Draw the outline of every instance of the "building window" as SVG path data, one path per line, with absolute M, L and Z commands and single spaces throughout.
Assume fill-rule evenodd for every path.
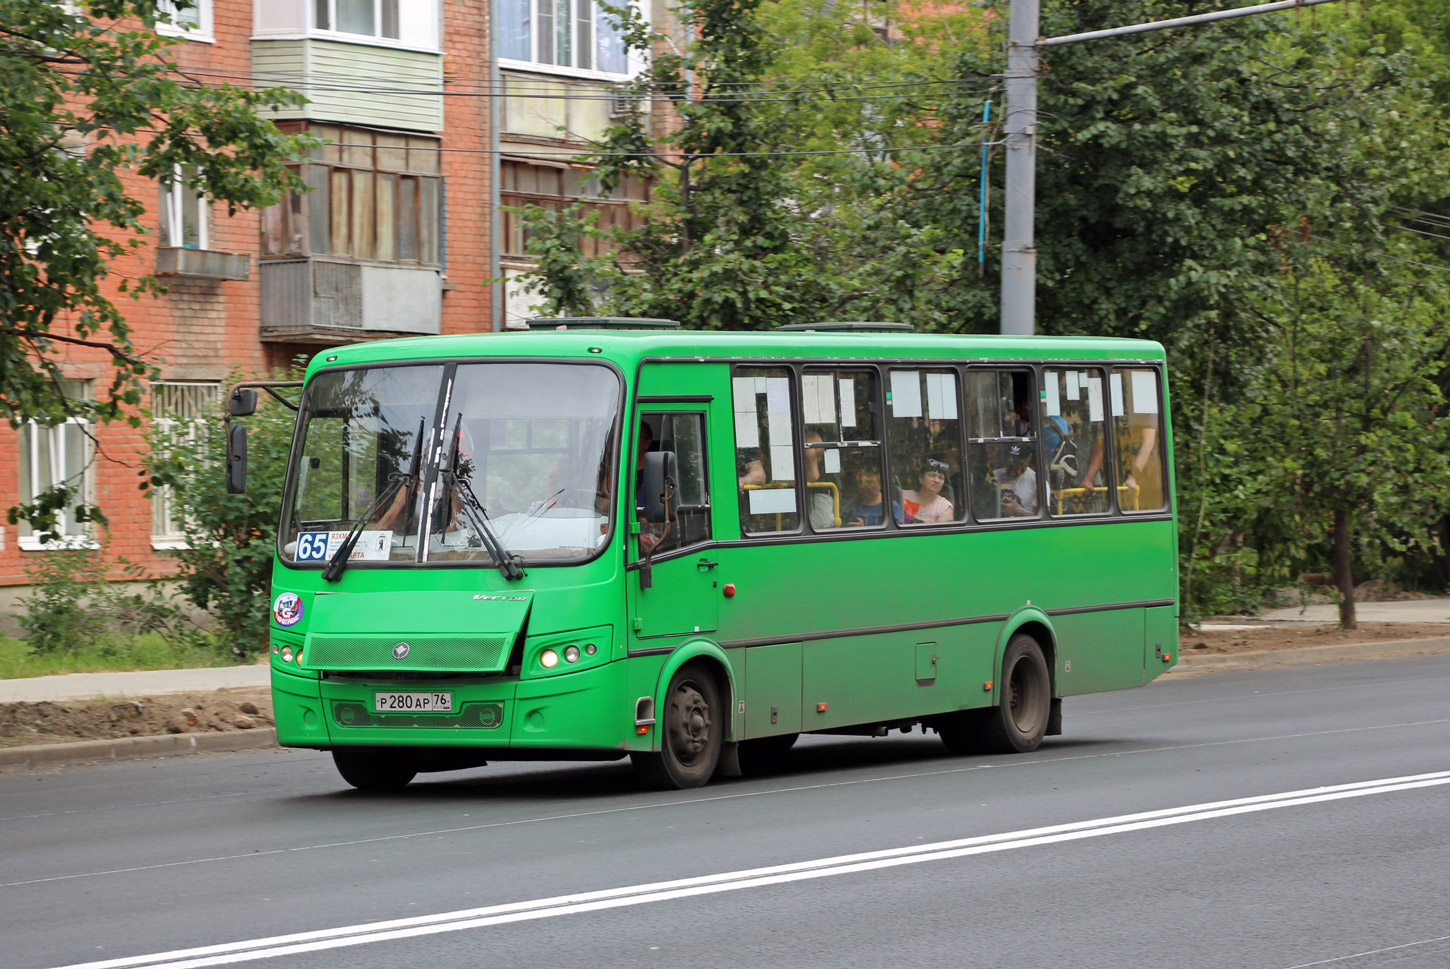
M 606 12 L 596 0 L 499 0 L 500 32 L 500 57 L 532 65 L 547 65 L 608 74 L 628 74 L 630 69 L 621 25 L 616 17 Z
M 213 40 L 213 17 L 212 0 L 160 0 L 157 14 L 166 19 L 157 21 L 156 29 L 159 34 L 209 42 Z
M 74 417 L 50 426 L 32 422 L 20 425 L 20 503 L 28 503 L 52 487 L 62 484 L 75 490 L 72 499 L 58 514 L 54 531 L 61 537 L 46 543 L 28 521 L 19 522 L 19 543 L 22 548 L 31 549 L 65 547 L 89 543 L 90 535 L 88 524 L 75 519 L 74 506 L 77 501 L 90 503 L 93 495 L 92 464 L 93 451 L 87 420 Z M 89 391 L 85 381 L 62 380 L 62 389 L 66 396 L 75 399 L 84 399 Z
M 207 436 L 210 420 L 216 417 L 221 385 L 216 382 L 158 383 L 152 386 L 152 438 L 163 447 L 185 442 L 199 445 Z M 186 546 L 183 524 L 169 486 L 154 486 L 151 491 L 152 505 L 151 541 L 154 548 L 177 548 Z M 198 447 L 194 453 L 202 453 Z
M 305 129 L 327 142 L 298 173 L 314 189 L 307 194 L 293 194 L 267 210 L 264 219 L 263 258 L 334 256 L 373 262 L 431 266 L 442 266 L 442 183 L 438 138 L 342 126 L 313 124 Z M 297 131 L 302 128 L 284 125 L 284 130 Z
M 608 195 L 602 194 L 598 177 L 589 171 L 558 165 L 505 160 L 501 164 L 500 201 L 504 208 L 535 206 L 558 213 L 577 201 L 585 201 L 588 210 L 596 213 L 596 225 L 601 228 L 631 231 L 640 227 L 645 221 L 635 204 L 649 201 L 649 183 L 643 178 L 629 176 Z M 527 258 L 528 234 L 519 213 L 504 211 L 503 255 Z M 584 255 L 594 256 L 608 253 L 612 247 L 610 240 L 587 237 L 583 240 Z
M 399 20 L 399 0 L 314 0 L 315 27 L 320 30 L 391 39 L 400 39 Z
M 161 245 L 174 248 L 209 249 L 208 218 L 209 211 L 208 200 L 186 184 L 187 176 L 194 175 L 194 171 L 185 171 L 178 166 L 174 178 L 161 184 Z

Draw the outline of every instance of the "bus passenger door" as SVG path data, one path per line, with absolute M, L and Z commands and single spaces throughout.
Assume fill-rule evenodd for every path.
M 640 411 L 641 424 L 649 424 L 653 450 L 675 452 L 678 477 L 673 521 L 667 527 L 643 522 L 637 512 L 632 518 L 629 548 L 631 567 L 637 580 L 631 583 L 633 636 L 645 648 L 657 639 L 718 630 L 721 592 L 716 557 L 712 553 L 711 506 L 706 461 L 707 450 L 708 404 L 693 404 L 686 406 L 654 405 Z M 636 423 L 633 453 L 642 462 L 641 426 Z M 653 552 L 646 583 L 643 563 L 652 544 Z M 640 483 L 636 474 L 636 491 Z

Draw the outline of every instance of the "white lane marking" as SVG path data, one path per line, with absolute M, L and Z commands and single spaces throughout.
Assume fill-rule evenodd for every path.
M 1450 941 L 1450 936 L 1443 936 L 1434 938 L 1361 952 L 1288 967 L 1285 969 L 1312 969 L 1312 967 L 1324 966 L 1356 959 L 1388 953 L 1440 942 Z
M 921 845 L 878 850 L 765 867 L 391 920 L 71 965 L 59 969 L 193 969 L 485 927 L 707 895 L 1125 833 L 1232 816 L 1450 784 L 1450 770 L 1227 800 Z
M 0 883 L 0 889 L 111 875 L 127 874 L 212 863 L 253 859 L 299 852 L 383 843 L 508 827 L 675 807 L 685 807 L 722 801 L 942 776 L 990 769 L 1023 768 L 1048 764 L 1161 752 L 1276 741 L 1450 723 L 1449 718 L 1290 734 L 1048 757 L 1024 757 L 1007 761 L 936 770 L 911 772 L 808 785 L 696 797 L 557 815 L 548 815 L 343 841 L 303 845 L 222 856 L 214 856 L 124 868 L 82 872 Z

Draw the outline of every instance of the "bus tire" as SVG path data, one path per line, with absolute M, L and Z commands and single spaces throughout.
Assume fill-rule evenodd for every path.
M 395 755 L 384 751 L 368 750 L 333 750 L 332 754 L 337 771 L 347 783 L 360 790 L 372 792 L 391 792 L 401 790 L 416 776 L 417 770 Z
M 715 770 L 721 753 L 724 725 L 718 691 L 713 678 L 699 665 L 686 665 L 673 675 L 666 693 L 658 728 L 661 732 L 661 750 L 657 752 L 636 752 L 631 754 L 632 765 L 640 781 L 648 787 L 663 790 L 701 787 L 709 781 Z
M 1050 671 L 1041 647 L 1033 637 L 1026 633 L 1018 633 L 1011 638 L 1003 657 L 1000 681 L 1001 703 L 985 712 L 981 737 L 983 749 L 996 753 L 1025 753 L 1037 749 L 1046 733 L 1052 708 L 1052 692 Z
M 799 734 L 787 734 L 744 741 L 739 743 L 737 753 L 741 774 L 747 777 L 767 775 L 781 771 L 787 764 L 789 751 L 798 739 Z

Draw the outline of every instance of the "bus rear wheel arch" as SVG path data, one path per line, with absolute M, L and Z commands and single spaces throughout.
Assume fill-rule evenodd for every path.
M 643 784 L 654 789 L 685 789 L 703 786 L 711 779 L 718 764 L 727 723 L 727 711 L 722 699 L 723 693 L 716 677 L 704 663 L 692 662 L 682 667 L 672 675 L 658 714 L 657 728 L 660 733 L 660 751 L 631 753 L 632 767 Z
M 1041 645 L 1031 633 L 1019 631 L 1012 636 L 1003 654 L 999 683 L 1000 703 L 993 707 L 956 714 L 938 721 L 937 728 L 946 746 L 954 753 L 1026 753 L 1037 749 L 1053 721 L 1054 707 L 1050 667 Z

